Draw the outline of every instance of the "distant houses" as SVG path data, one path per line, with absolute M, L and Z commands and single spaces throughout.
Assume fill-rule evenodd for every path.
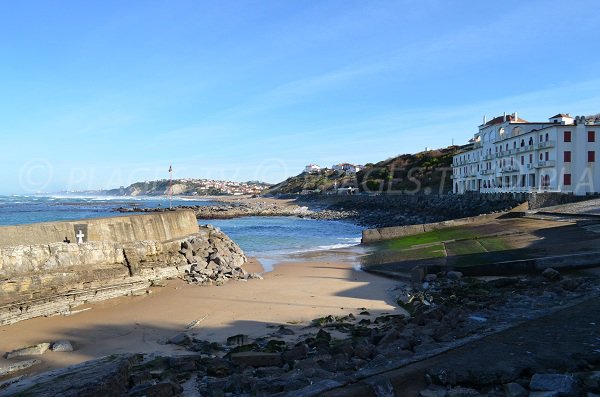
M 313 164 L 308 164 L 310 165 L 306 165 L 304 171 L 306 173 L 318 173 L 321 169 L 321 167 L 317 165 Z
M 351 174 L 355 174 L 361 170 L 364 169 L 364 165 L 356 165 L 348 163 L 339 163 L 341 164 L 336 164 L 331 167 L 332 171 L 336 171 L 339 173 Z M 325 170 L 328 168 L 323 168 L 317 165 L 313 164 L 308 164 L 310 165 L 305 166 L 304 173 L 318 173 L 323 170 Z

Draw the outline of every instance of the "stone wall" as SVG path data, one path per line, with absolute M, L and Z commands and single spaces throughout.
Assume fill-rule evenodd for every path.
M 240 248 L 221 231 L 211 226 L 199 227 L 191 210 L 138 216 L 109 218 L 82 221 L 39 224 L 1 228 L 3 234 L 7 230 L 34 231 L 43 229 L 56 231 L 58 237 L 75 224 L 87 223 L 91 235 L 98 239 L 79 244 L 60 242 L 30 243 L 52 233 L 41 233 L 29 239 L 29 243 L 10 246 L 0 246 L 0 326 L 35 317 L 68 313 L 75 307 L 82 304 L 130 294 L 135 291 L 143 290 L 158 280 L 178 277 L 200 284 L 222 283 L 229 278 L 244 278 L 249 276 L 241 267 L 247 260 Z M 155 237 L 151 239 L 132 240 L 136 237 Z M 2 236 L 5 243 L 10 237 Z
M 89 219 L 77 221 L 52 222 L 0 227 L 0 247 L 23 245 L 33 245 L 57 243 L 62 242 L 66 238 L 72 242 L 77 242 L 75 227 L 82 224 L 87 226 L 87 241 L 131 242 L 136 241 L 151 240 L 162 241 L 179 238 L 198 232 L 198 224 L 193 211 L 167 211 L 156 213 L 140 215 Z
M 579 202 L 588 200 L 600 197 L 600 196 L 596 195 L 582 196 L 578 196 L 571 194 L 548 192 L 544 193 L 533 193 L 528 196 L 529 209 L 532 210 L 548 207 L 559 205 Z
M 504 214 L 498 213 L 494 214 L 489 214 L 472 217 L 463 218 L 446 221 L 431 223 L 392 227 L 389 227 L 363 230 L 361 242 L 364 243 L 369 243 L 403 237 L 441 229 L 459 226 L 468 225 L 484 224 L 496 219 Z

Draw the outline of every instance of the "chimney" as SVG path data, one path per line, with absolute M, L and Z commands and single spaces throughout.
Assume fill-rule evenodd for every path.
M 485 125 L 487 122 L 487 118 L 485 114 L 483 117 L 483 124 Z
M 504 112 L 503 117 L 503 122 L 506 122 L 506 112 Z
M 515 110 L 514 115 L 514 120 L 512 121 L 516 121 L 514 122 L 518 121 L 518 114 Z

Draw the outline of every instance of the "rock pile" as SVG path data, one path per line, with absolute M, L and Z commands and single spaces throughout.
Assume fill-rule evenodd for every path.
M 205 238 L 193 237 L 183 241 L 182 240 L 180 254 L 184 255 L 187 262 L 190 266 L 181 277 L 186 281 L 190 283 L 206 285 L 221 285 L 228 279 L 238 279 L 261 278 L 259 274 L 249 273 L 241 267 L 247 260 L 241 248 L 217 228 L 207 224 L 206 228 L 209 232 L 208 240 Z

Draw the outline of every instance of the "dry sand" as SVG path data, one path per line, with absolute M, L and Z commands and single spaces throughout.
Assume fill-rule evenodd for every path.
M 394 312 L 391 291 L 398 282 L 353 269 L 355 265 L 346 255 L 335 261 L 283 263 L 276 266 L 274 271 L 264 274 L 264 280 L 232 281 L 223 286 L 199 287 L 186 284 L 179 280 L 172 280 L 165 288 L 153 288 L 151 295 L 119 298 L 88 306 L 90 310 L 66 317 L 36 318 L 0 328 L 0 352 L 5 352 L 28 345 L 65 339 L 75 342 L 77 351 L 69 353 L 47 352 L 41 357 L 43 364 L 33 368 L 37 372 L 73 364 L 113 353 L 132 352 L 183 352 L 178 346 L 163 344 L 166 339 L 186 329 L 190 324 L 198 323 L 190 330 L 200 338 L 223 343 L 228 336 L 243 333 L 253 337 L 258 337 L 273 331 L 268 325 L 285 324 L 298 330 L 315 318 L 327 315 L 356 314 L 364 307 L 374 315 Z M 255 261 L 247 266 L 250 271 L 256 271 L 259 264 Z M 7 362 L 3 357 L 0 366 Z

